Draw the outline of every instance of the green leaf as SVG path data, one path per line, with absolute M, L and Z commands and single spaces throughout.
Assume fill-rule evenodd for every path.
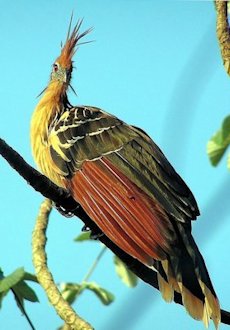
M 21 281 L 18 283 L 13 287 L 14 291 L 19 299 L 22 301 L 24 299 L 33 302 L 39 302 L 38 298 L 34 290 L 24 281 Z
M 2 302 L 5 297 L 9 291 L 10 290 L 6 290 L 8 291 L 0 292 L 0 310 L 2 306 Z
M 0 280 L 0 292 L 8 291 L 8 290 L 22 280 L 25 274 L 25 273 L 23 268 L 19 268 L 14 271 L 14 272 Z
M 227 116 L 224 120 L 221 127 L 208 142 L 207 147 L 207 153 L 211 162 L 212 166 L 217 166 L 224 154 L 230 144 L 230 116 Z
M 98 285 L 97 283 L 93 282 L 84 282 L 81 284 L 69 283 L 65 283 L 61 285 L 61 292 L 64 299 L 70 304 L 74 303 L 74 302 L 79 295 L 86 289 L 92 291 L 100 300 L 104 305 L 108 305 L 113 302 L 115 298 L 113 294 Z
M 63 283 L 61 286 L 61 292 L 63 297 L 70 305 L 73 304 L 76 299 L 76 298 L 79 294 L 80 286 L 79 284 L 71 283 Z
M 86 231 L 88 232 L 84 232 L 77 236 L 74 240 L 76 242 L 81 242 L 89 240 L 92 241 L 90 237 L 91 233 L 91 231 Z
M 121 279 L 123 283 L 129 287 L 134 287 L 137 285 L 138 281 L 138 277 L 128 268 L 124 262 L 120 260 L 117 256 L 114 256 L 114 260 L 115 268 L 117 274 Z
M 39 283 L 37 278 L 36 275 L 26 272 L 25 271 L 23 279 L 27 281 L 32 281 L 38 283 Z
M 4 277 L 4 275 L 2 269 L 0 267 L 0 282 Z
M 3 299 L 9 291 L 12 288 L 14 295 L 18 296 L 16 297 L 18 298 L 15 297 L 17 303 L 20 310 L 24 313 L 19 303 L 20 302 L 23 306 L 23 299 L 24 299 L 28 300 L 32 302 L 36 302 L 39 300 L 38 299 L 33 289 L 32 289 L 26 284 L 25 280 L 29 280 L 32 281 L 37 282 L 37 280 L 36 276 L 27 272 L 25 272 L 23 268 L 19 268 L 9 275 L 5 277 L 0 267 L 0 309 L 2 304 Z
M 93 282 L 83 282 L 82 285 L 83 289 L 87 289 L 95 293 L 96 295 L 104 305 L 108 305 L 110 304 L 114 301 L 115 297 L 112 293 L 105 289 L 99 286 L 97 283 Z
M 230 115 L 228 116 L 224 119 L 224 120 L 222 124 L 222 135 L 223 141 L 224 141 L 228 144 L 230 144 Z
M 12 290 L 14 297 L 14 298 L 18 307 L 24 316 L 25 313 L 24 312 L 25 307 L 24 309 L 24 303 L 23 298 L 15 294 L 17 293 L 12 289 L 13 291 Z
M 212 165 L 215 166 L 217 166 L 224 154 L 227 148 L 217 141 L 219 140 L 220 133 L 219 131 L 216 135 L 211 138 L 207 145 L 207 152 Z

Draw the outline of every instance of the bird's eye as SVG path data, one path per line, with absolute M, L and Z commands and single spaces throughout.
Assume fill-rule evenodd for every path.
M 54 63 L 53 66 L 53 71 L 56 72 L 57 72 L 59 67 L 57 63 Z

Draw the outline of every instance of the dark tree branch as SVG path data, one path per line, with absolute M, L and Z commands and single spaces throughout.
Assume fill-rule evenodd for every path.
M 12 168 L 13 168 L 37 191 L 65 209 L 65 210 L 73 213 L 84 222 L 86 226 L 90 228 L 94 232 L 98 232 L 100 231 L 96 224 L 92 221 L 77 202 L 69 195 L 67 191 L 57 186 L 46 177 L 40 173 L 28 164 L 25 161 L 18 153 L 7 144 L 4 140 L 0 139 L 0 154 L 5 158 Z M 150 285 L 158 290 L 159 290 L 156 273 L 127 254 L 118 247 L 106 236 L 103 235 L 98 239 L 103 243 L 127 265 L 137 276 Z M 230 325 L 230 313 L 221 309 L 221 322 Z M 182 305 L 181 295 L 175 292 L 174 301 Z

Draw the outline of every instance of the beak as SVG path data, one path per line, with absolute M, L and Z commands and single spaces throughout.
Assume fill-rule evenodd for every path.
M 63 82 L 66 83 L 67 83 L 67 80 L 68 72 L 66 69 L 63 75 Z
M 65 69 L 63 76 L 63 82 L 68 83 L 70 81 L 71 73 L 72 70 L 70 69 Z

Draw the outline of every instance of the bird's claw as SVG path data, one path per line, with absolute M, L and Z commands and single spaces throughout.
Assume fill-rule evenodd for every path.
M 89 227 L 85 225 L 84 225 L 81 230 L 82 232 L 86 232 L 91 231 Z
M 97 240 L 104 235 L 102 232 L 98 233 L 95 233 L 91 232 L 90 237 L 92 240 Z
M 53 205 L 57 210 L 60 214 L 68 218 L 70 218 L 74 216 L 74 213 L 70 211 L 68 211 L 64 208 L 62 206 L 58 205 L 55 203 L 53 203 Z
M 90 234 L 90 239 L 94 240 L 98 240 L 100 237 L 104 235 L 98 228 L 98 231 L 92 231 L 88 226 L 84 225 L 82 228 L 82 231 L 85 232 L 90 232 L 88 231 L 92 232 Z

